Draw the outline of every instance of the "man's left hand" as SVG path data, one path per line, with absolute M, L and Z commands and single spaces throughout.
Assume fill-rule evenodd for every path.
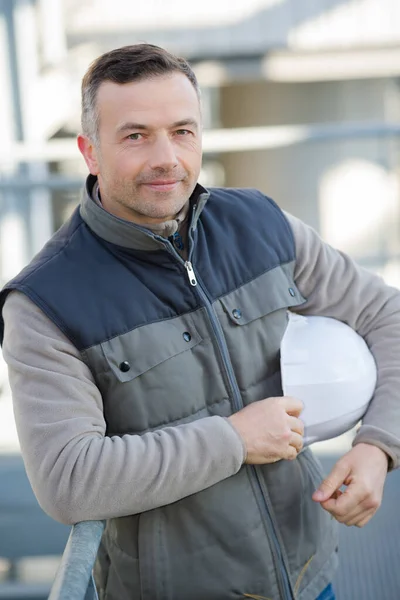
M 362 528 L 372 517 L 381 505 L 384 484 L 388 469 L 388 455 L 378 447 L 360 442 L 338 461 L 330 473 L 313 495 L 313 500 L 320 503 L 323 508 L 329 512 L 340 522 L 348 526 L 354 525 Z M 346 486 L 344 492 L 339 488 Z

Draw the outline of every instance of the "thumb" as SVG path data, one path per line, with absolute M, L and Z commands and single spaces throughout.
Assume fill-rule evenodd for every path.
M 327 500 L 342 486 L 349 475 L 350 474 L 350 470 L 349 466 L 339 461 L 333 468 L 329 475 L 324 480 L 319 487 L 314 493 L 312 497 L 314 501 L 319 502 L 323 502 Z

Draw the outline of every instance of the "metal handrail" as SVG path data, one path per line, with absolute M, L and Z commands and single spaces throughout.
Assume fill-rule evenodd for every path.
M 48 600 L 99 600 L 94 583 L 92 572 L 105 525 L 105 521 L 83 521 L 73 526 L 52 586 Z

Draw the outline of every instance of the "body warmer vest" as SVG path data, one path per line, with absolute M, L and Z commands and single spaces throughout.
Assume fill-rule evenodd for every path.
M 191 199 L 191 221 L 189 231 L 189 262 L 185 263 L 168 240 L 108 214 L 90 199 L 90 190 L 72 216 L 27 267 L 3 289 L 2 303 L 9 290 L 18 289 L 34 301 L 76 346 L 92 372 L 103 399 L 108 436 L 137 435 L 213 415 L 228 416 L 253 401 L 282 394 L 279 365 L 279 347 L 287 322 L 287 310 L 304 302 L 294 280 L 295 248 L 290 226 L 280 208 L 256 190 L 213 189 L 208 193 L 198 185 Z M 237 474 L 205 490 L 174 503 L 147 512 L 108 521 L 99 552 L 96 576 L 100 597 L 109 600 L 224 600 L 250 597 L 277 600 L 313 600 L 329 581 L 336 561 L 336 533 L 331 518 L 310 496 L 323 477 L 309 449 L 293 460 L 262 466 L 244 465 Z

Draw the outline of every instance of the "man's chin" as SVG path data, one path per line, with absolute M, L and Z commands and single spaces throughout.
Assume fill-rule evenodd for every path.
M 182 198 L 182 195 L 178 198 L 171 197 L 171 194 L 157 192 L 156 195 L 152 195 L 152 197 L 148 199 L 148 201 L 143 203 L 142 208 L 138 207 L 137 210 L 142 214 L 150 218 L 167 220 L 169 218 L 173 218 L 176 214 L 180 212 L 188 200 L 188 198 Z
M 174 219 L 177 214 L 181 211 L 182 205 L 172 205 L 168 207 L 164 206 L 162 211 L 160 208 L 162 207 L 157 207 L 158 209 L 151 210 L 147 207 L 142 210 L 137 211 L 145 221 L 146 219 L 149 223 L 152 221 L 162 223 L 160 222 L 168 221 Z

